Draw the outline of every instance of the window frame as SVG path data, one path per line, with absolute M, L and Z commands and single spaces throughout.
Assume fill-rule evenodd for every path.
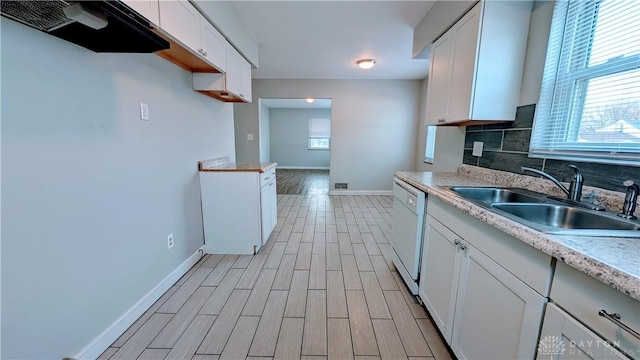
M 607 142 L 586 144 L 577 140 L 587 101 L 587 92 L 590 80 L 637 70 L 640 63 L 640 54 L 610 59 L 602 63 L 589 66 L 597 26 L 584 23 L 597 21 L 601 3 L 605 0 L 595 1 L 583 1 L 579 4 L 584 8 L 574 12 L 569 11 L 570 1 L 556 1 L 554 10 L 539 102 L 535 117 L 529 151 L 529 157 L 585 161 L 613 164 L 640 166 L 640 143 Z M 578 56 L 573 55 L 573 50 L 584 46 L 589 50 Z M 552 139 L 549 133 L 558 133 L 565 134 L 562 139 Z M 584 26 L 591 26 L 591 31 L 582 31 Z M 559 114 L 563 114 L 567 116 L 560 119 Z M 575 36 L 576 32 L 582 35 Z

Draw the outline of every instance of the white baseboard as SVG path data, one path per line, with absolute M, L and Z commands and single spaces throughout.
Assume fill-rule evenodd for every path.
M 71 359 L 96 359 L 149 308 L 195 264 L 200 260 L 205 251 L 205 246 L 203 245 L 158 284 L 108 328 L 105 330 L 90 343 L 81 350 L 78 355 Z
M 299 166 L 282 166 L 278 165 L 277 168 L 278 169 L 289 169 L 314 170 L 312 169 L 321 170 L 328 170 L 331 168 L 327 167 L 319 167 Z
M 393 195 L 393 190 L 346 190 L 333 189 L 329 190 L 329 195 L 390 195 L 388 196 Z

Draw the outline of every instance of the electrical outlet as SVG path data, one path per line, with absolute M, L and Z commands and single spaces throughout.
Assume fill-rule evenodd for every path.
M 247 140 L 249 141 L 253 141 L 254 139 L 254 134 L 248 133 L 247 136 Z
M 149 109 L 148 104 L 144 103 L 140 103 L 140 119 L 148 121 L 149 119 Z
M 174 245 L 174 237 L 173 233 L 172 233 L 167 236 L 167 241 L 168 249 L 171 249 Z

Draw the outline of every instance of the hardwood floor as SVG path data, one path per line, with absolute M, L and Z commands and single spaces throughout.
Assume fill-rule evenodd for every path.
M 278 195 L 278 223 L 266 246 L 256 255 L 206 255 L 101 355 L 100 359 L 426 359 L 451 359 L 450 355 L 424 309 L 413 300 L 390 260 L 390 244 L 392 196 L 377 196 Z
M 324 195 L 328 194 L 330 182 L 329 181 L 329 170 L 307 169 L 277 169 L 276 172 L 277 194 L 291 194 L 314 195 Z

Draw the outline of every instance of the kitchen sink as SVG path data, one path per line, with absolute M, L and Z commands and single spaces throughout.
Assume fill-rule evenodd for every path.
M 617 217 L 614 213 L 603 211 L 594 211 L 584 204 L 552 197 L 545 194 L 519 188 L 497 187 L 447 187 L 448 190 L 488 210 L 545 233 L 566 235 L 587 236 L 640 237 L 640 222 Z
M 640 230 L 640 225 L 636 224 L 620 219 L 615 218 L 599 213 L 563 205 L 545 204 L 529 204 L 525 203 L 513 204 L 497 203 L 492 205 L 493 208 L 503 211 L 528 221 L 545 226 L 566 229 L 589 229 L 612 230 Z M 640 236 L 640 232 L 636 235 Z
M 451 187 L 450 190 L 468 199 L 475 200 L 490 205 L 496 203 L 539 203 L 545 201 L 546 195 L 523 189 L 515 188 L 480 187 Z

